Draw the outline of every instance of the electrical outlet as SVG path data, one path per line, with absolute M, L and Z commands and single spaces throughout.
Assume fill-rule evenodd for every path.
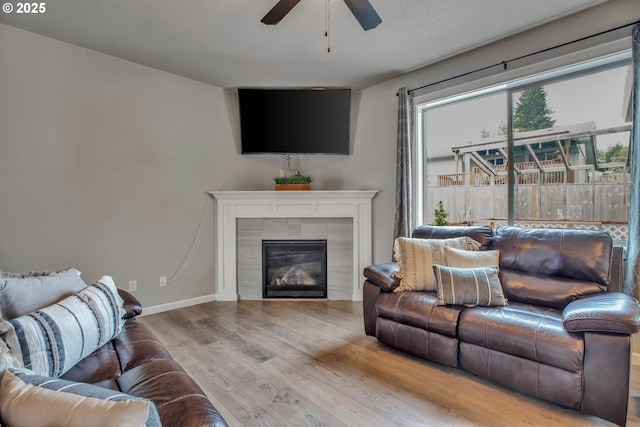
M 136 280 L 133 280 L 129 281 L 129 291 L 131 292 L 133 292 L 137 291 L 137 282 Z
M 159 286 L 162 287 L 167 286 L 167 277 L 165 276 L 160 276 L 159 281 Z

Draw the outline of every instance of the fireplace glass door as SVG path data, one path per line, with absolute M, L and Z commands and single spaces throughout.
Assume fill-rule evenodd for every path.
M 326 240 L 262 240 L 263 298 L 327 298 L 327 245 Z

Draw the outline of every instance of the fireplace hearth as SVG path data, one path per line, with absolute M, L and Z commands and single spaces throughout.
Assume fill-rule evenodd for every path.
M 327 240 L 262 240 L 263 298 L 327 298 Z

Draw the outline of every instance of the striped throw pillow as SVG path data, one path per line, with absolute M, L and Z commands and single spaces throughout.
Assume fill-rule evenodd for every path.
M 0 333 L 4 333 L 4 338 L 11 351 L 15 366 L 24 367 L 39 375 L 58 377 L 62 375 L 81 360 L 105 344 L 120 333 L 124 324 L 124 316 L 123 302 L 111 277 L 103 276 L 100 280 L 71 296 L 49 306 L 17 318 L 0 322 Z
M 436 280 L 437 305 L 446 305 L 450 304 L 454 305 L 485 306 L 503 306 L 507 305 L 507 301 L 504 296 L 501 284 L 498 275 L 499 270 L 497 266 L 470 268 L 460 268 L 438 265 L 434 265 L 433 268 Z

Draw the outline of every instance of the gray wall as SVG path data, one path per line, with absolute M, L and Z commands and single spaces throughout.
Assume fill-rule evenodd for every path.
M 285 166 L 281 159 L 262 156 L 252 157 L 238 155 L 237 107 L 234 93 L 53 40 L 0 24 L 0 269 L 19 272 L 50 267 L 60 269 L 71 265 L 81 270 L 86 281 L 93 281 L 103 274 L 111 274 L 119 286 L 126 288 L 129 280 L 138 280 L 138 297 L 146 307 L 213 294 L 213 213 L 209 204 L 195 251 L 183 275 L 162 289 L 157 286 L 159 275 L 171 276 L 179 266 L 190 245 L 206 201 L 205 190 L 270 190 L 272 177 Z M 301 170 L 315 177 L 314 189 L 376 189 L 380 191 L 373 202 L 373 262 L 387 262 L 391 257 L 393 231 L 395 175 L 396 93 L 399 86 L 413 87 L 619 25 L 640 17 L 640 3 L 633 0 L 614 0 L 582 13 L 401 76 L 353 94 L 352 156 L 305 156 L 298 161 Z
M 119 287 L 128 288 L 128 280 L 138 280 L 137 296 L 146 307 L 213 294 L 213 209 L 209 201 L 195 250 L 182 276 L 161 289 L 158 284 L 159 276 L 171 276 L 177 271 L 193 239 L 210 190 L 273 190 L 273 178 L 287 163 L 277 156 L 240 156 L 238 147 L 239 135 L 235 93 L 98 53 L 0 24 L 0 270 L 18 272 L 47 268 L 60 269 L 73 266 L 81 270 L 85 281 L 92 282 L 104 274 L 112 275 Z M 294 166 L 315 177 L 314 189 L 380 188 L 378 179 L 369 180 L 366 173 L 371 153 L 363 146 L 354 146 L 352 156 L 309 156 L 297 159 Z M 359 94 L 354 94 L 353 133 L 357 134 Z M 387 166 L 381 158 L 373 167 Z
M 85 281 L 92 282 L 104 274 L 111 274 L 119 287 L 127 288 L 129 280 L 138 280 L 138 295 L 146 306 L 212 293 L 212 218 L 210 209 L 190 264 L 181 279 L 162 289 L 158 286 L 159 275 L 170 276 L 178 267 L 191 242 L 206 200 L 205 192 L 215 184 L 231 186 L 234 178 L 244 186 L 254 168 L 244 166 L 241 157 L 235 154 L 224 92 L 219 89 L 70 45 L 0 24 L 0 201 L 0 269 L 19 272 L 44 268 L 62 269 L 71 265 L 81 270 Z M 246 174 L 233 177 L 220 171 L 232 167 L 249 170 Z

